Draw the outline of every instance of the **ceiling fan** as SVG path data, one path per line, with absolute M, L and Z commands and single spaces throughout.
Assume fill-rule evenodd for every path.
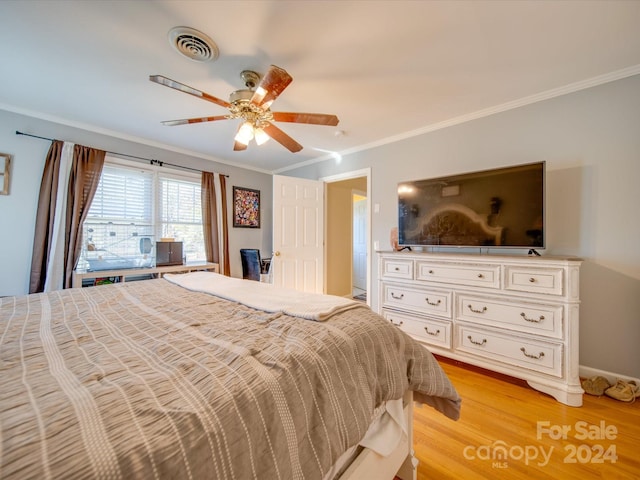
M 270 106 L 294 79 L 283 69 L 272 64 L 266 74 L 261 78 L 256 72 L 247 70 L 241 72 L 241 77 L 244 81 L 247 88 L 231 92 L 229 102 L 160 75 L 153 75 L 149 77 L 150 81 L 166 86 L 227 108 L 230 112 L 225 115 L 165 121 L 161 123 L 170 126 L 233 119 L 242 119 L 235 137 L 234 151 L 245 150 L 253 137 L 259 145 L 272 138 L 293 153 L 300 151 L 303 147 L 272 122 L 284 122 L 336 126 L 339 121 L 336 115 L 312 113 L 278 112 L 272 112 Z

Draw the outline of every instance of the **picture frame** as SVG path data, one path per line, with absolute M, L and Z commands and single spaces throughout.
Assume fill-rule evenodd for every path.
M 260 190 L 234 186 L 233 189 L 233 227 L 246 228 L 260 228 Z
M 0 153 L 0 195 L 9 195 L 10 176 L 11 166 L 11 162 L 12 156 L 8 154 Z

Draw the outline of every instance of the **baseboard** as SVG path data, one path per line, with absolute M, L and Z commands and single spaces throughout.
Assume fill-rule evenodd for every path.
M 579 368 L 579 376 L 582 378 L 590 378 L 596 376 L 602 376 L 606 378 L 612 385 L 619 379 L 627 381 L 633 380 L 640 385 L 640 379 L 631 377 L 627 375 L 619 374 L 580 365 Z
M 476 366 L 440 355 L 434 353 L 434 355 L 439 362 L 450 363 L 467 368 L 503 381 L 523 386 L 527 386 L 527 382 L 511 376 Z M 640 386 L 640 379 L 629 376 L 592 368 L 580 365 L 579 368 L 579 374 L 580 378 L 590 378 L 596 376 L 602 376 L 606 378 L 611 385 L 615 384 L 618 379 L 629 381 L 633 380 Z

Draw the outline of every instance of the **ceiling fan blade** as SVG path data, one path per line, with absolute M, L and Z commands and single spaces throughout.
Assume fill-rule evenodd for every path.
M 230 108 L 230 103 L 226 101 L 213 96 L 166 77 L 159 75 L 149 75 L 149 80 L 164 86 L 198 97 L 226 108 Z
M 196 118 L 183 119 L 164 121 L 160 122 L 164 125 L 169 126 L 173 126 L 189 124 L 207 122 L 222 120 L 227 120 L 229 116 L 223 115 L 219 115 L 221 116 L 216 116 Z
M 236 151 L 242 151 L 247 149 L 247 145 L 245 145 L 237 141 L 235 141 L 233 150 Z
M 277 127 L 271 123 L 268 123 L 262 127 L 265 132 L 272 138 L 293 153 L 300 151 L 303 147 L 291 137 Z
M 294 79 L 283 69 L 274 65 L 271 65 L 267 73 L 263 76 L 252 97 L 251 103 L 268 108 L 273 102 L 292 81 Z
M 309 113 L 283 112 L 272 112 L 274 121 L 295 123 L 312 124 L 334 126 L 338 125 L 339 121 L 336 115 Z

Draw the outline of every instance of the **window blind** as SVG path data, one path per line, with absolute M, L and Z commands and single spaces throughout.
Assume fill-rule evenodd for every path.
M 140 222 L 152 224 L 153 214 L 153 174 L 148 172 L 108 166 L 104 166 L 96 194 L 88 212 L 87 220 L 93 219 L 110 220 L 121 222 Z
M 204 237 L 202 227 L 201 189 L 200 183 L 165 176 L 161 176 L 159 180 L 160 190 L 160 198 L 159 221 L 161 236 L 173 238 L 183 241 L 183 252 L 187 261 L 206 260 L 206 254 L 204 248 Z

